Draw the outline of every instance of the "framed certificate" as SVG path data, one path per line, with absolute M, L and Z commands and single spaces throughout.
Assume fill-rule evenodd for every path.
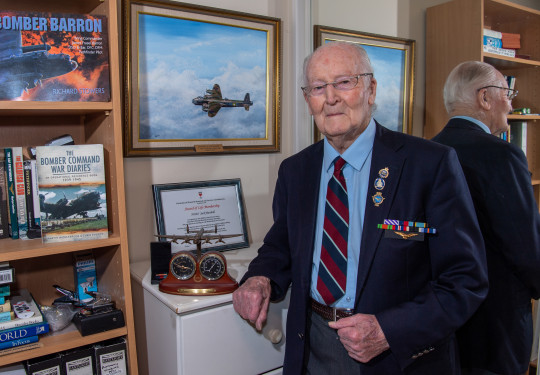
M 199 245 L 201 251 L 225 251 L 249 246 L 240 178 L 225 180 L 163 184 L 152 184 L 157 229 L 159 241 L 171 241 L 173 253 L 182 250 L 197 250 Z

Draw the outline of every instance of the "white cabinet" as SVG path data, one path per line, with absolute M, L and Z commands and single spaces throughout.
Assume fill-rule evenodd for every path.
M 266 373 L 274 375 L 281 373 L 285 347 L 285 330 L 286 316 L 289 302 L 288 298 L 278 303 L 271 303 L 267 321 L 261 333 L 257 332 L 252 326 L 238 316 L 233 307 L 231 294 L 215 296 L 178 296 L 159 292 L 158 286 L 150 283 L 149 262 L 133 263 L 131 269 L 139 367 L 140 374 L 196 375 L 200 374 L 247 375 Z M 225 252 L 231 276 L 239 280 L 246 271 L 250 260 L 254 257 L 259 246 L 255 245 L 246 249 Z

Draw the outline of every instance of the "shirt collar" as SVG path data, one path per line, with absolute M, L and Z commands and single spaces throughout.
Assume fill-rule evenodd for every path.
M 330 144 L 326 138 L 324 138 L 324 157 L 323 162 L 324 170 L 327 171 L 331 168 L 334 160 L 337 156 L 341 156 L 348 164 L 358 171 L 360 170 L 367 156 L 372 149 L 376 131 L 376 125 L 372 117 L 367 127 L 342 155 L 339 154 Z
M 486 132 L 486 133 L 491 134 L 491 132 L 487 125 L 484 124 L 484 123 L 477 119 L 467 116 L 455 116 L 451 118 L 453 119 L 455 118 L 464 119 L 474 123 L 480 127 L 480 128 Z

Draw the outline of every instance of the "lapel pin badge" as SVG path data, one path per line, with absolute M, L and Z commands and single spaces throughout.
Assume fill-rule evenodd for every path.
M 379 176 L 384 179 L 385 177 L 386 179 L 389 175 L 389 169 L 390 168 L 386 167 L 379 170 Z
M 381 192 L 377 192 L 376 194 L 372 196 L 372 200 L 373 200 L 375 206 L 378 207 L 382 204 L 385 199 L 382 195 L 382 193 Z
M 379 178 L 376 179 L 374 183 L 374 186 L 376 190 L 383 190 L 385 186 L 385 181 L 384 179 L 379 177 Z

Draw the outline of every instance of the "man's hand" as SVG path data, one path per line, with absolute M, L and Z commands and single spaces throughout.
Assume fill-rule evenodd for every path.
M 341 319 L 336 322 L 329 322 L 330 327 L 336 329 L 340 340 L 351 357 L 359 362 L 366 363 L 390 347 L 381 328 L 375 316 L 364 314 L 355 314 L 353 316 Z
M 271 292 L 270 280 L 266 277 L 262 276 L 255 276 L 247 279 L 233 294 L 233 305 L 236 312 L 243 318 L 254 324 L 257 330 L 261 332 L 263 324 L 266 320 Z

